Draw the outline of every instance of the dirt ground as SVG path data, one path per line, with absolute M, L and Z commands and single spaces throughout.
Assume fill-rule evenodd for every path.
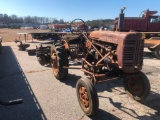
M 49 32 L 49 30 L 45 30 L 35 29 L 30 30 L 24 29 L 10 29 L 6 28 L 4 29 L 0 29 L 0 37 L 3 37 L 3 42 L 12 42 L 16 39 L 14 38 L 18 39 L 19 37 L 20 36 L 16 33 L 24 33 L 39 32 Z M 31 34 L 28 34 L 28 40 L 31 40 L 32 39 Z M 24 38 L 25 37 L 21 36 L 21 40 L 24 40 Z

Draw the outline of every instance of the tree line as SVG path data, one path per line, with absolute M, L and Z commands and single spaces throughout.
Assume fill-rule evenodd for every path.
M 3 24 L 9 25 L 10 24 L 24 24 L 22 23 L 27 24 L 52 24 L 50 23 L 57 24 L 64 24 L 68 23 L 66 22 L 62 19 L 59 19 L 59 20 L 53 17 L 52 18 L 50 17 L 45 17 L 31 16 L 19 17 L 16 15 L 15 14 L 11 15 L 4 14 L 0 14 L 0 23 Z M 102 26 L 106 27 L 113 24 L 114 20 L 112 19 L 100 19 L 96 20 L 88 20 L 86 21 L 86 25 L 91 26 L 100 26 L 98 27 Z
M 28 23 L 35 24 L 44 24 L 53 23 L 57 23 L 64 24 L 65 23 L 63 19 L 58 20 L 55 18 L 44 17 L 32 16 L 18 17 L 17 15 L 13 15 L 15 14 L 8 16 L 10 15 L 4 14 L 0 14 L 0 23 L 6 24 L 9 25 L 7 24 L 19 23 L 19 24 L 23 23 L 30 24 Z

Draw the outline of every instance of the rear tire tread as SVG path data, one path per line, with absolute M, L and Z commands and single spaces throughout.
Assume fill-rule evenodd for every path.
M 64 69 L 63 66 L 68 66 L 68 56 L 66 51 L 63 45 L 64 44 L 56 43 L 57 44 L 53 45 L 53 49 L 55 50 L 57 57 L 58 71 L 57 73 L 54 73 L 55 77 L 60 80 L 62 80 L 67 77 L 68 73 L 68 69 Z

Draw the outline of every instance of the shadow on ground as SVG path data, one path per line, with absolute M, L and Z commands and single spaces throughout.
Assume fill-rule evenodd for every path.
M 152 91 L 151 91 L 148 97 L 144 102 L 140 103 L 141 104 L 146 106 L 147 107 L 156 111 L 157 111 L 156 113 L 148 112 L 147 115 L 139 115 L 136 110 L 133 109 L 122 105 L 123 101 L 121 102 L 116 102 L 110 97 L 106 97 L 102 95 L 97 96 L 100 98 L 103 98 L 107 100 L 109 100 L 110 104 L 111 104 L 120 111 L 127 115 L 132 117 L 134 119 L 153 119 L 160 119 L 160 94 L 156 93 Z M 117 95 L 120 97 L 127 93 L 125 91 L 123 88 L 124 88 L 123 81 L 123 79 L 119 79 L 117 80 L 106 82 L 95 84 L 95 85 L 97 92 L 105 92 L 103 91 L 111 92 L 116 91 L 120 94 Z M 120 119 L 110 113 L 101 109 L 96 113 L 96 115 L 90 119 L 97 120 L 101 119 L 103 120 L 107 119 L 112 120 L 116 120 Z M 78 75 L 73 74 L 69 74 L 67 78 L 63 81 L 60 82 L 67 84 L 65 85 L 73 86 L 71 87 L 76 88 L 76 84 L 79 79 L 83 77 Z M 148 75 L 148 72 L 147 71 L 143 72 L 147 75 Z M 118 87 L 121 87 L 121 89 L 118 89 Z M 135 103 L 138 104 L 139 104 L 139 103 Z
M 120 120 L 120 119 L 112 114 L 109 113 L 101 109 L 99 109 L 97 113 L 94 115 L 96 116 L 90 117 L 92 120 Z
M 0 105 L 0 119 L 3 120 L 1 119 L 9 120 L 7 119 L 22 120 L 42 120 L 46 119 L 46 117 L 43 112 L 43 111 L 36 98 L 28 81 L 21 68 L 20 64 L 19 64 L 15 55 L 10 46 L 3 46 L 3 50 L 1 55 L 0 56 L 0 100 L 7 101 L 15 99 L 19 99 L 19 98 L 23 99 L 23 103 L 21 104 L 14 105 L 10 106 L 4 106 Z

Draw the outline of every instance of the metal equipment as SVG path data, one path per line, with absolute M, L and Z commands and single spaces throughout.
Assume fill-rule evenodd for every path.
M 55 77 L 60 80 L 65 80 L 68 74 L 68 69 L 81 69 L 87 76 L 87 78 L 78 80 L 76 87 L 78 101 L 82 109 L 86 115 L 90 116 L 94 115 L 97 110 L 99 106 L 99 102 L 96 90 L 94 84 L 107 81 L 114 80 L 123 79 L 125 89 L 128 95 L 134 99 L 138 101 L 143 101 L 148 95 L 150 91 L 150 84 L 148 79 L 146 75 L 140 71 L 143 65 L 143 53 L 144 43 L 143 34 L 136 32 L 102 31 L 94 31 L 89 34 L 87 33 L 86 26 L 83 20 L 79 19 L 75 19 L 75 20 L 71 22 L 72 33 L 78 35 L 77 39 L 67 40 L 69 39 L 63 39 L 54 43 L 49 49 L 49 47 L 45 49 L 46 53 L 46 57 L 40 57 L 39 55 L 37 56 L 46 60 L 45 64 L 47 63 L 49 64 L 51 59 L 52 68 Z M 81 64 L 81 67 L 71 66 L 69 64 L 69 60 L 75 60 L 79 64 Z
M 21 40 L 17 40 L 17 39 L 13 42 L 17 43 L 18 41 L 20 44 L 16 46 L 18 46 L 20 51 L 25 51 L 26 49 L 27 48 L 31 45 L 29 44 L 22 43 L 22 41 Z

